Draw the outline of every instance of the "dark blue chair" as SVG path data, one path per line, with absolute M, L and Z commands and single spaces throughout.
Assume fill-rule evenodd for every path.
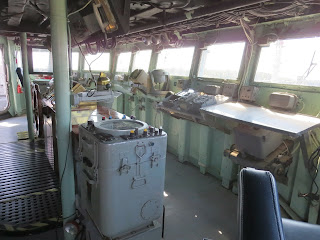
M 278 194 L 275 180 L 272 174 L 267 171 L 256 170 L 251 168 L 245 168 L 241 170 L 239 177 L 238 215 L 239 235 L 239 240 L 320 240 L 320 226 L 292 220 L 281 218 L 278 199 Z

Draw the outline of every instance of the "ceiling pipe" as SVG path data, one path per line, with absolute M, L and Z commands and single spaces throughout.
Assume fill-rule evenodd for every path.
M 271 0 L 241 0 L 236 1 L 232 0 L 225 0 L 225 1 L 218 3 L 213 4 L 209 7 L 205 7 L 194 10 L 194 14 L 191 14 L 192 18 L 190 19 L 185 15 L 175 18 L 170 18 L 166 19 L 166 24 L 158 23 L 156 23 L 148 25 L 141 27 L 134 28 L 127 33 L 130 34 L 145 31 L 164 26 L 166 26 L 183 22 L 189 20 L 207 16 L 210 15 L 222 13 L 228 11 L 230 11 L 245 7 L 247 7 L 261 3 L 267 2 Z

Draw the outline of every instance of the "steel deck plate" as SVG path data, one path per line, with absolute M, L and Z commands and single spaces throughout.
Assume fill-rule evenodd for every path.
M 58 221 L 58 217 L 61 212 L 61 206 L 59 192 L 59 186 L 58 179 L 55 174 L 50 163 L 54 159 L 48 159 L 44 149 L 44 145 L 42 141 L 36 141 L 33 143 L 29 141 L 18 141 L 20 142 L 0 144 L 0 232 L 20 233 L 34 231 L 46 228 L 57 226 Z

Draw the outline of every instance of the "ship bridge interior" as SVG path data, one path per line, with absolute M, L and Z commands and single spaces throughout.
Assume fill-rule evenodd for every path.
M 320 240 L 320 103 L 320 0 L 2 0 L 0 7 L 0 239 L 7 240 L 58 240 L 241 240 Z

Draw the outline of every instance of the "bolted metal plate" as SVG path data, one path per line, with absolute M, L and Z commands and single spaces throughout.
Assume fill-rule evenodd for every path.
M 51 166 L 50 162 L 44 149 L 44 143 L 41 141 L 29 142 L 31 141 L 20 141 L 13 143 L 0 144 L 0 232 L 4 232 L 17 233 L 35 231 L 45 228 L 56 227 L 58 223 L 58 217 L 61 212 L 61 208 L 58 179 L 55 174 Z
M 43 227 L 57 226 L 58 222 L 58 216 L 61 208 L 60 204 L 59 195 L 59 191 L 54 191 L 50 192 L 48 191 L 42 193 L 38 195 L 31 195 L 25 198 L 16 199 L 9 201 L 0 203 L 0 231 L 16 232 L 38 230 Z

